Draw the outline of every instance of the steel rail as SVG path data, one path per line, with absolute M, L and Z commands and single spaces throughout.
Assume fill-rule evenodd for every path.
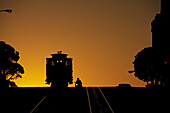
M 88 100 L 89 105 L 90 113 L 92 113 L 91 105 L 90 100 L 88 89 L 88 87 L 86 87 L 86 89 Z
M 34 111 L 41 103 L 46 97 L 46 95 L 45 95 L 36 106 L 32 109 L 30 113 L 33 113 Z
M 98 87 L 99 90 L 106 102 L 110 109 L 112 113 L 114 113 L 114 112 L 112 108 L 104 95 L 101 89 Z

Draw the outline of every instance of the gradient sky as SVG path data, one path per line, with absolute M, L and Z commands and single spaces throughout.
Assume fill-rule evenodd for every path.
M 150 25 L 156 14 L 160 12 L 160 0 L 0 0 L 0 9 L 5 9 L 9 8 L 13 10 L 12 14 L 4 13 L 0 13 L 0 40 L 12 45 L 20 54 L 19 63 L 24 67 L 25 71 L 22 79 L 17 79 L 15 83 L 19 86 L 45 86 L 46 72 L 46 58 L 51 56 L 49 54 L 56 53 L 59 49 L 73 58 L 73 74 L 74 82 L 78 76 L 82 81 L 84 86 L 115 86 L 121 83 L 128 83 L 134 86 L 145 86 L 144 82 L 139 80 L 135 76 L 128 73 L 128 70 L 133 69 L 134 56 L 145 47 L 151 46 L 151 25 Z

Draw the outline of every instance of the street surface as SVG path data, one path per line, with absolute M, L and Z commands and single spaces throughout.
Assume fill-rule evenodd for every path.
M 46 88 L 13 88 L 5 90 L 1 89 L 0 97 L 2 106 L 0 106 L 1 110 L 0 112 L 5 111 L 4 113 L 9 113 L 13 112 L 22 113 L 149 113 L 156 112 L 167 113 L 169 110 L 168 106 L 169 100 L 169 93 L 168 89 L 164 89 L 142 88 L 127 88 L 105 87 L 94 87 L 72 88 L 58 89 Z

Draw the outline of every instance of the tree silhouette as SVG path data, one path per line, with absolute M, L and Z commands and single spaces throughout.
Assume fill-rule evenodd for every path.
M 145 48 L 136 55 L 135 58 L 134 63 L 133 61 L 134 67 L 134 71 L 129 71 L 129 73 L 135 72 L 135 77 L 137 77 L 141 80 L 142 80 L 148 84 L 152 85 L 153 86 L 167 86 L 168 81 L 169 79 L 168 75 L 170 74 L 168 70 L 169 70 L 169 66 L 167 62 L 167 56 L 162 54 L 161 51 L 159 51 L 156 49 L 152 47 L 147 47 L 149 48 Z
M 16 50 L 11 46 L 2 41 L 0 41 L 0 87 L 16 87 L 18 86 L 14 83 L 16 82 L 10 81 L 15 79 L 19 78 L 17 77 L 22 78 L 21 74 L 25 73 L 24 72 L 24 71 L 23 67 L 19 64 L 16 62 L 18 61 L 20 57 L 19 58 L 19 53 L 18 51 L 14 51 Z

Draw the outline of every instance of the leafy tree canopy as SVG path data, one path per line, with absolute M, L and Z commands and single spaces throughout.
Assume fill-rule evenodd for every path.
M 20 57 L 19 56 L 19 52 L 17 51 L 11 46 L 7 44 L 3 41 L 0 41 L 0 87 L 16 87 L 16 86 L 15 82 L 11 81 L 12 80 L 19 78 L 22 78 L 21 74 L 24 74 L 24 70 L 22 66 L 18 63 L 17 63 Z
M 133 63 L 134 65 L 134 71 L 129 71 L 129 73 L 135 72 L 135 74 L 134 75 L 141 80 L 148 83 L 150 82 L 151 85 L 156 86 L 168 86 L 170 72 L 169 71 L 170 67 L 168 62 L 168 58 L 169 56 L 160 51 L 155 48 L 151 47 L 147 47 L 140 51 L 135 57 L 135 59 Z

